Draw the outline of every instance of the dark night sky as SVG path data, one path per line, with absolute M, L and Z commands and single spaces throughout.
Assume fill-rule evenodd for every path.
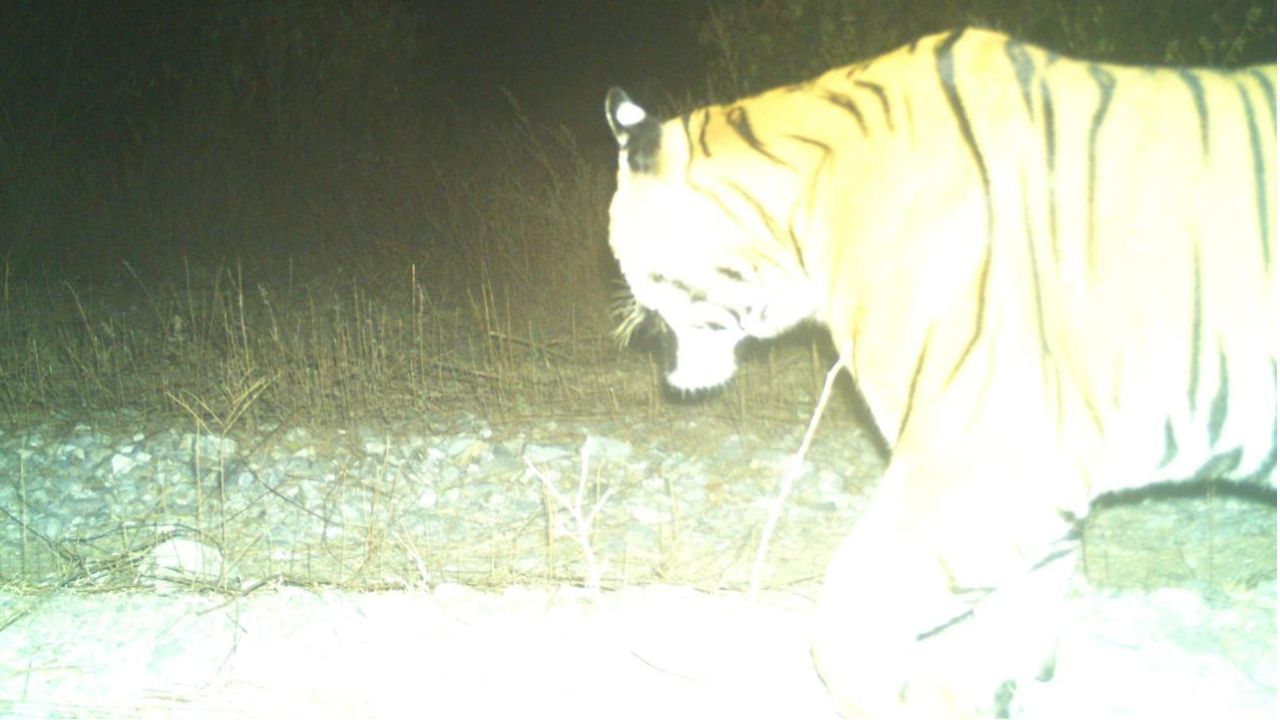
M 465 176 L 509 159 L 495 139 L 511 139 L 515 116 L 502 91 L 509 91 L 538 131 L 567 127 L 592 163 L 612 163 L 613 142 L 603 120 L 603 96 L 610 85 L 653 87 L 680 95 L 700 77 L 693 19 L 705 6 L 682 0 L 611 1 L 423 0 L 8 0 L 0 24 L 0 178 L 23 177 L 21 192 L 0 194 L 0 244 L 21 236 L 30 247 L 224 245 L 226 238 L 313 236 L 306 222 L 333 227 L 330 217 L 315 221 L 310 208 L 352 208 L 366 227 L 381 204 L 383 218 L 421 217 L 394 210 L 398 203 L 411 203 L 415 186 L 430 187 L 436 162 Z M 360 186 L 348 174 L 352 166 L 402 192 L 398 198 L 371 180 Z
M 586 106 L 597 108 L 608 85 L 654 81 L 672 90 L 692 71 L 688 60 L 696 50 L 691 19 L 701 4 L 669 0 L 591 2 L 584 0 L 461 0 L 447 1 L 378 0 L 363 7 L 391 6 L 422 17 L 422 38 L 431 67 L 422 69 L 434 77 L 438 90 L 464 106 L 481 98 L 496 99 L 499 85 L 511 90 L 536 120 L 573 123 Z M 10 38 L 0 55 L 5 60 L 0 80 L 16 81 L 29 95 L 48 97 L 65 91 L 69 72 L 75 81 L 91 82 L 106 99 L 111 84 L 148 83 L 169 71 L 184 72 L 186 67 L 200 62 L 199 37 L 211 30 L 211 7 L 234 8 L 238 3 L 210 3 L 193 0 L 149 0 L 121 2 L 18 0 L 23 11 L 0 20 L 0 38 Z
M 695 3 L 665 1 L 631 2 L 584 2 L 580 0 L 562 0 L 555 2 L 523 2 L 508 0 L 483 0 L 479 2 L 451 4 L 431 16 L 437 20 L 449 46 L 447 55 L 454 61 L 470 66 L 475 80 L 504 81 L 508 78 L 530 78 L 626 75 L 674 71 L 686 64 L 693 44 L 690 9 Z
M 604 90 L 611 84 L 634 85 L 655 81 L 671 91 L 691 81 L 690 56 L 697 51 L 692 24 L 694 11 L 702 6 L 696 3 L 667 0 L 593 2 L 578 0 L 523 2 L 516 0 L 486 0 L 470 3 L 450 3 L 437 14 L 445 44 L 445 70 L 476 90 L 487 91 L 500 84 L 510 89 L 539 116 L 552 119 L 558 107 L 573 113 L 589 102 L 593 112 L 601 104 Z

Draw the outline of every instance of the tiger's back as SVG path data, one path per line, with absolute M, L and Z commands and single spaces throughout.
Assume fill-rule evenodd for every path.
M 989 706 L 965 693 L 1026 663 L 1016 641 L 964 679 L 920 676 L 921 659 L 975 603 L 961 588 L 1000 588 L 1056 557 L 1098 494 L 1162 481 L 1214 477 L 1274 480 L 1276 449 L 1276 361 L 1280 328 L 1276 286 L 1274 65 L 1231 71 L 1121 67 L 1066 59 L 995 33 L 972 30 L 928 37 L 890 54 L 729 105 L 705 108 L 660 125 L 620 94 L 611 94 L 606 109 L 622 149 L 617 193 L 611 207 L 611 244 L 639 304 L 664 317 L 678 341 L 672 384 L 690 389 L 720 384 L 734 372 L 734 347 L 744 337 L 771 337 L 805 319 L 825 324 L 893 453 L 873 503 L 843 545 L 829 571 L 814 652 L 824 676 L 847 713 L 986 713 Z

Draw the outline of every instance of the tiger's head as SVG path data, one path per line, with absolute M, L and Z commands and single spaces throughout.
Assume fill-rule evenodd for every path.
M 817 305 L 794 228 L 779 226 L 776 213 L 760 204 L 760 188 L 748 188 L 732 180 L 763 160 L 744 137 L 735 138 L 728 111 L 714 108 L 662 124 L 615 87 L 606 96 L 605 113 L 620 149 L 617 188 L 610 207 L 610 245 L 639 308 L 660 314 L 677 340 L 675 366 L 666 379 L 674 388 L 691 391 L 718 386 L 730 380 L 736 369 L 735 348 L 746 337 L 770 338 L 815 315 Z

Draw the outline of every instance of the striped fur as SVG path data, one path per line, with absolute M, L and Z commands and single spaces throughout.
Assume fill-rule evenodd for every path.
M 1002 681 L 1032 671 L 1033 641 L 1057 592 L 1040 590 L 1039 575 L 1061 582 L 1073 566 L 1073 528 L 1099 494 L 1161 482 L 1213 477 L 1275 483 L 1278 315 L 1275 209 L 1275 65 L 1233 70 L 1124 67 L 1068 59 L 993 32 L 966 30 L 923 38 L 894 52 L 726 106 L 710 106 L 661 124 L 615 88 L 606 99 L 606 114 L 620 146 L 618 186 L 611 208 L 610 243 L 639 307 L 662 315 L 678 342 L 671 384 L 684 390 L 720 385 L 735 371 L 734 349 L 744 337 L 770 338 L 805 320 L 828 327 L 893 454 L 874 501 L 833 560 L 820 609 L 814 657 L 840 708 L 851 717 L 991 716 Z M 944 660 L 969 642 L 985 648 L 980 663 L 967 654 L 962 673 Z M 1005 588 L 1014 602 L 992 602 Z

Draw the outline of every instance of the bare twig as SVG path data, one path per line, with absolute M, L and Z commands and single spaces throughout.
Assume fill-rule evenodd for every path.
M 762 532 L 752 570 L 748 597 L 753 603 L 757 598 L 759 593 L 764 562 L 767 555 L 769 545 L 784 506 L 796 479 L 802 474 L 804 461 L 830 396 L 835 381 L 841 369 L 848 369 L 852 376 L 852 370 L 849 359 L 841 356 L 828 371 L 820 397 L 812 415 L 801 444 L 792 458 L 780 481 L 778 492 L 770 506 L 768 517 Z
M 568 512 L 573 521 L 573 533 L 583 552 L 587 568 L 585 581 L 589 590 L 599 591 L 601 576 L 607 567 L 607 563 L 598 563 L 591 545 L 591 533 L 596 516 L 613 493 L 615 488 L 608 488 L 595 502 L 590 509 L 584 512 L 584 503 L 588 477 L 590 447 L 591 443 L 589 437 L 580 450 L 580 470 L 578 486 L 575 496 L 571 499 L 567 497 L 556 488 L 554 482 L 526 458 L 526 465 L 530 473 L 539 479 L 548 495 L 555 500 L 557 506 Z M 556 508 L 548 507 L 548 513 L 555 514 Z M 552 528 L 557 527 L 552 517 Z

